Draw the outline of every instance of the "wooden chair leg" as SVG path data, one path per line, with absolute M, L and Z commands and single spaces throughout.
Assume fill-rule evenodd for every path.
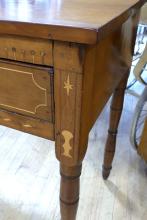
M 61 216 L 61 220 L 75 220 L 76 218 L 77 211 L 79 198 L 79 187 L 80 183 L 81 167 L 83 166 L 68 167 L 61 164 L 60 169 L 61 176 L 60 195 L 60 204 Z
M 104 179 L 107 179 L 110 173 L 112 166 L 112 162 L 114 157 L 116 144 L 117 131 L 121 115 L 123 107 L 124 97 L 125 90 L 128 78 L 128 75 L 123 78 L 118 86 L 114 92 L 112 99 L 110 110 L 110 120 L 109 124 L 108 135 L 105 147 L 104 159 L 103 166 L 102 174 Z

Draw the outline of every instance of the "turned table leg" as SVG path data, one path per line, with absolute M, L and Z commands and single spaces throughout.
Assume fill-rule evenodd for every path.
M 124 97 L 126 85 L 127 83 L 128 75 L 123 78 L 118 86 L 115 90 L 113 95 L 110 110 L 110 119 L 108 133 L 107 141 L 106 141 L 104 157 L 103 168 L 102 174 L 104 179 L 107 179 L 110 173 L 112 166 L 112 162 L 114 157 L 116 144 L 117 131 L 121 115 L 123 107 Z
M 75 220 L 76 218 L 77 211 L 79 199 L 79 190 L 80 180 L 81 170 L 81 166 L 69 167 L 65 166 L 61 164 L 60 169 L 61 177 L 60 196 L 60 201 L 61 219 L 64 220 Z
M 123 39 L 121 42 L 121 49 L 122 59 L 128 69 L 127 74 L 124 75 L 118 86 L 114 92 L 112 99 L 110 116 L 110 120 L 108 132 L 108 135 L 105 147 L 104 159 L 103 166 L 103 170 L 102 174 L 104 179 L 107 179 L 110 173 L 112 167 L 112 163 L 115 152 L 116 143 L 117 131 L 122 111 L 123 107 L 124 97 L 125 90 L 132 61 L 132 57 L 133 57 L 135 43 L 139 18 L 140 13 L 138 9 L 131 19 L 133 20 L 128 20 L 128 23 L 122 28 L 121 37 L 123 37 Z M 132 28 L 132 34 L 129 35 L 131 28 Z M 130 21 L 133 23 L 132 27 L 130 26 Z

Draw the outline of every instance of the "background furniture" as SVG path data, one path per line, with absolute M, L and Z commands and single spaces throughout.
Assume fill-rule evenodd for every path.
M 141 157 L 147 162 L 147 118 L 145 121 L 143 130 L 140 143 L 138 148 L 138 152 Z M 147 90 L 146 91 L 147 93 Z
M 137 151 L 142 158 L 146 161 L 147 161 L 147 118 L 147 84 L 146 80 L 142 76 L 147 64 L 147 42 L 146 45 L 142 54 L 139 59 L 139 60 L 136 65 L 133 72 L 136 79 L 138 81 L 145 86 L 145 87 L 141 95 L 140 96 L 135 109 L 131 129 L 130 139 L 133 146 Z M 147 23 L 147 2 L 142 8 L 141 10 L 140 23 L 144 25 L 146 25 Z
M 16 2 L 5 0 L 0 4 L 0 42 L 1 46 L 0 55 L 0 123 L 5 126 L 10 127 L 43 137 L 50 139 L 55 141 L 56 156 L 60 162 L 61 182 L 60 200 L 61 202 L 61 215 L 63 220 L 75 220 L 79 197 L 79 178 L 81 173 L 82 163 L 84 157 L 87 149 L 88 135 L 95 121 L 111 95 L 114 92 L 111 110 L 111 115 L 109 133 L 106 148 L 103 169 L 103 177 L 107 178 L 110 172 L 112 160 L 114 154 L 117 129 L 122 109 L 125 88 L 129 73 L 135 40 L 140 8 L 145 1 L 140 1 L 130 0 L 126 2 L 122 1 L 115 1 L 109 2 L 105 0 L 93 1 L 50 1 L 45 0 L 41 2 Z

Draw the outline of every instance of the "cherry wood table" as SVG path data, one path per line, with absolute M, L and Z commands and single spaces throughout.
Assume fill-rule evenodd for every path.
M 144 4 L 145 0 L 90 0 L 44 0 L 40 1 L 36 0 L 17 1 L 13 0 L 0 0 L 0 124 L 39 136 L 55 141 L 56 156 L 60 163 L 61 180 L 60 195 L 61 216 L 62 220 L 72 220 L 76 219 L 76 213 L 78 205 L 79 195 L 79 181 L 83 160 L 87 149 L 88 135 L 94 123 L 111 95 L 113 94 L 111 109 L 110 125 L 108 135 L 105 152 L 103 170 L 103 176 L 105 180 L 109 175 L 114 154 L 117 130 L 123 104 L 124 92 L 129 73 L 136 35 L 136 32 L 139 16 L 140 7 Z

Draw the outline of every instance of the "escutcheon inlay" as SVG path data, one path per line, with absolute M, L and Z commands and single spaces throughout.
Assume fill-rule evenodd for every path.
M 72 148 L 70 144 L 71 139 L 73 138 L 73 134 L 70 132 L 66 130 L 65 130 L 61 132 L 63 133 L 62 134 L 63 136 L 65 141 L 63 145 L 64 150 L 63 155 L 67 157 L 72 158 L 71 152 Z

